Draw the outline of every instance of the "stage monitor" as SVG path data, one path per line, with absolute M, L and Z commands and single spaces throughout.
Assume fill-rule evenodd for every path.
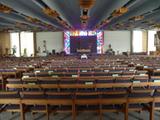
M 97 52 L 95 53 L 99 54 L 103 53 L 104 36 L 104 35 L 102 31 L 67 31 L 65 32 L 64 33 L 64 52 L 65 50 L 66 54 L 70 54 L 76 52 L 76 49 L 91 49 L 92 54 L 93 53 Z

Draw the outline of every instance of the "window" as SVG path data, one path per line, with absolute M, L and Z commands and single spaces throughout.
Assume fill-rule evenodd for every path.
M 133 52 L 142 52 L 143 51 L 142 42 L 142 31 L 136 30 L 137 31 L 133 31 L 133 42 L 132 40 L 133 48 Z
M 25 56 L 30 56 L 34 54 L 33 38 L 33 33 L 31 32 L 22 32 L 20 33 L 21 43 L 21 55 L 27 57 Z
M 20 52 L 19 41 L 19 33 L 10 33 L 11 47 L 11 54 L 13 54 L 18 57 L 20 56 Z
M 156 33 L 156 31 L 148 31 L 148 53 L 151 51 L 156 51 L 156 48 L 154 44 L 154 37 L 156 36 L 154 36 Z
M 29 57 L 34 54 L 34 50 L 33 37 L 33 33 L 31 32 L 23 32 L 19 33 L 10 33 L 11 47 L 12 48 L 11 53 L 18 57 L 21 55 L 21 56 Z M 21 51 L 21 54 L 20 53 Z

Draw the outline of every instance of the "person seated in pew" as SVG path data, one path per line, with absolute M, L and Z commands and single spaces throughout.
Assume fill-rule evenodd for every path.
M 109 44 L 109 46 L 107 47 L 109 47 L 106 52 L 107 55 L 114 55 L 115 54 L 115 50 L 114 52 L 111 46 L 111 44 Z

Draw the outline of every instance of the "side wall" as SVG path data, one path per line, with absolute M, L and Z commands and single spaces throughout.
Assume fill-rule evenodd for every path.
M 8 53 L 6 54 L 10 54 L 10 46 L 11 48 L 10 41 L 10 34 L 6 32 L 7 33 L 1 32 L 0 33 L 0 55 L 5 55 L 7 51 L 5 50 L 8 49 Z
M 43 42 L 45 39 L 46 43 L 46 46 L 48 51 L 51 52 L 52 52 L 53 48 L 54 50 L 55 48 L 56 52 L 59 52 L 63 50 L 63 32 L 40 32 L 36 33 L 36 38 L 37 50 L 39 46 L 41 49 L 41 53 L 43 50 Z

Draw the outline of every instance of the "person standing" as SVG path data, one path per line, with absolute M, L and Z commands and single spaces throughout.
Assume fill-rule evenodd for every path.
M 107 55 L 114 55 L 115 53 L 112 48 L 111 45 L 110 43 L 106 52 Z

